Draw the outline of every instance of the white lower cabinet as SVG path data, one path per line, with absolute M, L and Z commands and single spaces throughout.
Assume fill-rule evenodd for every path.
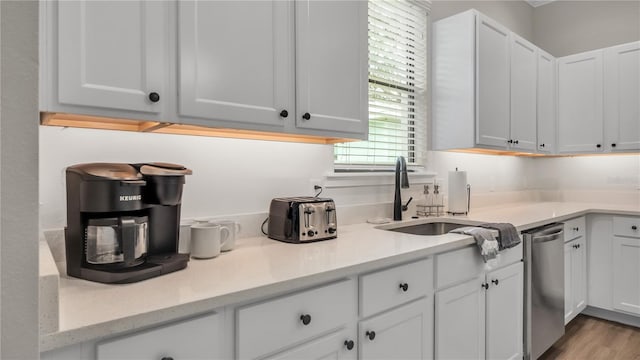
M 522 344 L 523 340 L 523 263 L 519 262 L 498 270 L 486 274 L 486 282 L 489 286 L 486 292 L 486 359 L 521 359 L 523 354 Z
M 458 284 L 437 291 L 435 295 L 435 359 L 520 359 L 523 355 L 523 265 L 520 261 L 504 266 L 502 262 L 497 269 L 487 272 L 483 270 L 477 272 L 475 276 L 465 281 L 458 276 Z M 477 260 L 477 249 L 472 247 L 437 256 L 437 278 L 445 278 L 440 274 L 441 270 L 448 270 L 447 281 L 454 281 L 457 275 L 468 274 L 468 271 L 460 271 L 450 266 L 453 262 L 460 264 L 460 268 Z M 501 254 L 502 259 L 522 258 L 522 248 L 518 246 Z
M 613 309 L 620 310 L 635 314 L 640 314 L 640 236 L 636 238 L 632 238 L 617 236 L 613 236 Z M 640 228 L 640 221 L 637 221 L 638 225 L 635 227 Z
M 142 360 L 179 359 L 225 359 L 230 357 L 225 344 L 229 339 L 224 326 L 224 312 L 215 312 L 181 321 L 172 324 L 121 336 L 103 341 L 83 343 L 47 352 L 41 354 L 41 360 L 71 360 L 75 359 L 90 360 L 125 360 L 129 359 Z
M 432 345 L 433 323 L 432 316 L 433 298 L 423 298 L 419 300 L 361 322 L 359 328 L 358 341 L 360 345 L 359 350 L 359 359 L 431 359 L 433 355 Z
M 485 355 L 485 310 L 484 277 L 479 276 L 471 280 L 436 293 L 435 298 L 436 303 L 435 316 L 435 359 L 482 359 Z
M 222 322 L 218 314 L 210 314 L 196 319 L 183 321 L 177 324 L 156 329 L 100 343 L 96 347 L 96 360 L 115 360 L 130 359 L 145 360 L 168 359 L 201 359 L 222 358 L 221 345 L 223 338 Z
M 586 242 L 583 236 L 564 244 L 564 258 L 565 300 L 565 325 L 569 322 L 583 310 L 587 304 L 587 283 Z
M 355 360 L 357 356 L 354 338 L 355 339 L 354 328 L 344 328 L 328 335 L 317 338 L 273 356 L 265 358 L 265 360 L 301 360 L 299 359 L 314 360 L 330 359 L 341 360 Z
M 621 216 L 595 215 L 589 217 L 587 229 L 589 243 L 588 260 L 589 273 L 588 284 L 588 304 L 593 307 L 616 312 L 635 319 L 640 315 L 640 217 Z
M 236 315 L 237 320 L 236 339 L 236 356 L 240 359 L 255 359 L 275 355 L 283 351 L 288 351 L 302 344 L 318 340 L 326 334 L 355 324 L 357 313 L 357 288 L 354 279 L 347 279 L 335 283 L 296 293 L 239 308 Z M 332 345 L 323 351 L 330 351 L 336 347 Z M 352 339 L 343 339 L 340 343 L 346 341 Z

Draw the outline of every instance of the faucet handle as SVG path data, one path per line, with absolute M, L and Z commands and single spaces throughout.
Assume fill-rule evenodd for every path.
M 406 211 L 408 210 L 408 206 L 412 200 L 414 198 L 410 197 L 406 204 L 402 205 L 402 211 Z

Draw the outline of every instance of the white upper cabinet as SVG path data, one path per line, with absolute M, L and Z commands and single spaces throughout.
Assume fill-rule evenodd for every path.
M 559 153 L 603 152 L 603 50 L 597 50 L 569 56 L 558 59 L 558 149 Z
M 41 15 L 41 111 L 147 121 L 169 122 L 229 129 L 239 129 L 334 138 L 366 139 L 368 132 L 368 9 L 366 1 L 196 1 L 46 1 L 40 3 Z
M 510 44 L 511 44 L 510 83 L 510 104 L 511 116 L 509 145 L 514 149 L 532 152 L 536 150 L 536 132 L 537 126 L 536 117 L 537 95 L 537 57 L 538 49 L 531 43 L 512 33 Z
M 471 10 L 437 21 L 433 27 L 433 61 L 432 78 L 433 128 L 432 132 L 433 146 L 435 150 L 478 148 L 535 152 L 536 148 L 537 78 L 537 47 L 513 33 L 500 24 L 478 12 Z
M 178 111 L 181 116 L 283 127 L 285 118 L 293 115 L 294 108 L 292 43 L 293 33 L 293 2 L 273 1 L 182 1 L 178 3 L 179 85 L 180 94 Z
M 476 34 L 477 70 L 476 76 L 477 80 L 477 124 L 477 144 L 505 148 L 509 139 L 509 125 L 510 113 L 509 98 L 510 94 L 509 73 L 509 30 L 481 14 L 478 14 L 476 21 L 477 30 Z
M 166 92 L 165 76 L 168 38 L 167 17 L 167 6 L 164 2 L 144 1 L 59 1 L 57 9 L 57 81 L 58 102 L 67 105 L 76 105 L 152 113 L 160 113 L 163 109 L 162 103 L 171 98 Z
M 604 49 L 604 105 L 605 127 L 605 149 L 611 151 L 619 151 L 640 150 L 640 41 Z
M 555 153 L 556 147 L 556 61 L 554 57 L 538 48 L 537 63 L 537 110 L 536 114 L 537 120 L 537 151 L 543 153 Z
M 314 1 L 307 0 L 295 2 L 296 24 L 296 61 L 295 65 L 296 83 L 296 127 L 318 130 L 330 130 L 353 133 L 367 133 L 368 123 L 368 86 L 367 5 L 367 1 Z

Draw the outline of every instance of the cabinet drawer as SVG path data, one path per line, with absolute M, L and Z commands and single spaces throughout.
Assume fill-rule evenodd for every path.
M 328 285 L 241 308 L 237 312 L 237 357 L 241 359 L 253 359 L 287 347 L 343 326 L 348 323 L 354 321 L 356 314 L 356 286 L 355 281 L 350 279 Z M 303 314 L 310 316 L 303 322 Z
M 96 360 L 112 360 L 128 359 L 151 360 L 166 358 L 183 359 L 212 359 L 225 357 L 222 352 L 224 337 L 220 314 L 215 313 L 135 334 L 104 342 L 98 344 L 96 350 Z
M 421 297 L 433 292 L 433 260 L 430 258 L 415 262 L 364 275 L 360 277 L 360 316 L 366 317 L 393 307 Z
M 636 217 L 613 217 L 613 225 L 614 235 L 628 237 L 640 238 L 640 218 Z
M 484 264 L 477 246 L 473 245 L 465 248 L 436 256 L 436 287 L 440 289 L 449 285 L 467 280 L 475 277 L 484 270 Z
M 473 245 L 465 248 L 436 256 L 436 288 L 441 289 L 473 278 L 485 270 L 485 264 L 476 245 Z M 523 242 L 511 248 L 500 251 L 495 263 L 493 264 L 492 268 L 498 268 L 523 260 Z
M 577 238 L 585 235 L 585 231 L 586 225 L 585 216 L 576 218 L 564 221 L 564 241 L 566 242 Z

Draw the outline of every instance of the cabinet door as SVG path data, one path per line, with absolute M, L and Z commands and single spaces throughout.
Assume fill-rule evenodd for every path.
M 435 359 L 483 359 L 485 355 L 485 290 L 482 286 L 484 282 L 484 276 L 482 276 L 442 291 L 437 292 L 435 298 L 436 303 L 435 312 Z
M 298 360 L 302 359 L 309 360 L 326 360 L 330 359 L 339 360 L 356 360 L 356 353 L 355 334 L 352 328 L 345 328 L 336 332 L 313 340 L 276 355 L 268 357 L 263 360 Z M 353 341 L 353 346 L 350 350 L 347 346 L 348 341 Z
M 478 14 L 476 22 L 476 54 L 477 58 L 476 69 L 476 94 L 477 98 L 476 137 L 476 144 L 502 148 L 506 148 L 509 137 L 510 108 L 509 53 L 509 30 L 490 19 Z
M 179 114 L 183 116 L 262 125 L 266 128 L 285 126 L 281 111 L 286 110 L 289 117 L 294 115 L 293 86 L 293 23 L 292 2 L 275 1 L 180 1 L 178 22 L 179 44 Z
M 511 116 L 510 127 L 510 147 L 514 149 L 533 151 L 536 149 L 536 125 L 537 71 L 537 48 L 532 44 L 512 33 L 510 42 L 511 46 L 510 91 L 510 112 Z
M 564 244 L 564 312 L 565 326 L 575 315 L 575 310 L 573 306 L 573 294 L 572 273 L 573 266 L 572 265 L 572 259 L 573 247 L 576 242 L 575 240 Z
M 346 132 L 366 135 L 368 131 L 368 92 L 367 1 L 317 1 L 305 0 L 295 2 L 296 18 L 296 124 L 298 128 Z M 308 119 L 302 117 L 306 114 L 310 115 Z
M 538 50 L 538 68 L 537 75 L 538 79 L 537 92 L 537 151 L 544 153 L 554 153 L 556 144 L 556 61 L 553 56 L 539 49 Z
M 635 42 L 605 49 L 604 56 L 604 101 L 606 148 L 611 151 L 640 150 L 640 42 Z
M 613 308 L 635 314 L 640 314 L 640 238 L 628 238 L 615 236 L 613 239 Z
M 162 104 L 171 97 L 166 93 L 165 80 L 168 35 L 167 4 L 163 2 L 145 1 L 83 1 L 58 1 L 58 102 L 65 104 L 89 106 L 154 113 L 159 113 L 162 109 Z M 158 102 L 151 102 L 150 95 L 153 91 L 160 96 Z
M 359 323 L 359 353 L 361 359 L 433 359 L 432 334 L 430 330 L 433 326 L 432 315 L 433 303 L 432 298 L 423 298 L 414 302 Z
M 574 241 L 576 246 L 572 252 L 571 266 L 572 266 L 571 274 L 572 296 L 572 306 L 576 315 L 586 308 L 587 298 L 587 287 L 586 250 L 586 242 L 583 236 Z
M 587 220 L 588 248 L 588 268 L 588 305 L 608 310 L 613 310 L 612 302 L 613 286 L 613 248 L 612 244 L 613 236 L 613 220 L 611 215 L 588 215 Z
M 490 284 L 486 297 L 486 359 L 522 359 L 523 351 L 523 263 L 519 262 L 507 267 L 486 274 L 486 283 Z
M 214 359 L 225 358 L 222 351 L 223 331 L 222 320 L 218 314 L 213 314 L 132 335 L 98 344 L 96 350 L 96 360 L 103 360 L 111 359 L 116 360 L 126 359 L 151 360 L 166 358 L 183 359 Z
M 590 52 L 569 56 L 558 59 L 558 140 L 559 152 L 566 153 L 593 152 L 603 152 L 603 81 L 602 50 Z

